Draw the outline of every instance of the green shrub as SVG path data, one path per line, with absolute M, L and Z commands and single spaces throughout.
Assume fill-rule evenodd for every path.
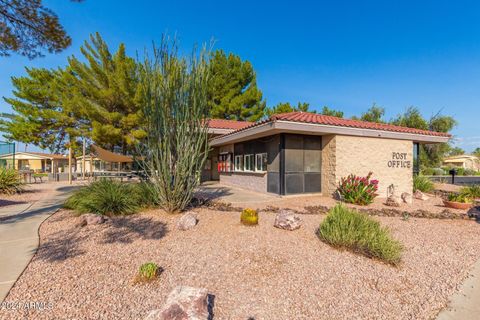
M 135 282 L 146 282 L 154 280 L 159 274 L 160 273 L 160 269 L 157 264 L 156 264 L 152 262 L 148 262 L 141 265 L 135 279 Z
M 387 228 L 382 228 L 378 222 L 365 215 L 360 213 L 354 209 L 350 209 L 342 205 L 337 205 L 330 210 L 325 220 L 321 223 L 317 233 L 321 240 L 335 247 L 347 249 L 354 252 L 360 253 L 368 257 L 379 259 L 390 264 L 396 265 L 400 262 L 403 246 L 397 241 L 392 238 Z
M 461 167 L 457 168 L 456 169 L 456 175 L 460 176 L 464 176 L 465 174 L 465 169 Z
M 104 215 L 112 215 L 131 214 L 137 212 L 140 207 L 140 199 L 139 194 L 136 190 L 135 186 L 131 184 L 126 184 L 116 181 L 101 179 L 77 191 L 71 196 L 67 200 L 63 206 L 81 213 L 92 213 Z
M 437 176 L 441 176 L 446 174 L 446 171 L 444 169 L 440 168 L 433 168 L 433 174 L 431 175 Z
M 467 198 L 474 199 L 479 199 L 480 197 L 480 185 L 474 185 L 470 186 L 462 187 L 460 190 L 460 195 L 462 195 Z
M 464 169 L 464 175 L 467 176 L 472 176 L 476 175 L 477 171 L 476 171 L 472 169 Z
M 473 201 L 468 195 L 459 193 L 452 193 L 448 195 L 448 201 L 454 202 L 465 203 L 469 203 Z
M 427 177 L 419 175 L 414 175 L 413 182 L 413 190 L 414 192 L 418 190 L 422 192 L 430 192 L 434 189 L 434 185 L 432 181 Z
M 153 184 L 149 182 L 141 182 L 139 183 L 134 185 L 135 190 L 137 194 L 137 196 L 139 200 L 139 206 L 144 207 L 155 207 L 159 205 L 159 199 L 158 192 Z
M 0 168 L 0 193 L 5 194 L 11 194 L 18 193 L 24 191 L 24 187 L 25 185 L 20 175 L 14 169 Z
M 256 210 L 248 208 L 247 208 L 242 211 L 240 219 L 241 223 L 245 225 L 257 225 L 258 223 L 258 214 Z
M 361 205 L 367 205 L 373 202 L 374 198 L 377 196 L 376 192 L 378 189 L 378 180 L 370 180 L 372 173 L 371 171 L 366 177 L 361 177 L 351 174 L 347 178 L 342 178 L 337 190 L 339 194 L 345 202 L 350 203 Z
M 431 176 L 434 175 L 434 169 L 432 168 L 425 168 L 422 170 L 422 174 L 427 176 Z

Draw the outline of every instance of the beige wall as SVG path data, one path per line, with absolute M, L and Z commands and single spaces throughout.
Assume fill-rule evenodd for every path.
M 232 173 L 220 173 L 220 182 L 226 185 L 230 185 L 250 190 L 265 193 L 267 192 L 267 173 L 249 173 L 236 172 Z
M 337 136 L 324 136 L 323 140 L 322 163 L 322 192 L 327 195 L 334 193 L 341 178 L 347 176 L 351 173 L 358 175 L 365 176 L 371 171 L 373 172 L 372 179 L 379 179 L 379 197 L 387 197 L 387 189 L 392 183 L 398 196 L 403 192 L 412 193 L 413 183 L 413 143 L 409 141 L 375 138 L 344 136 L 335 135 Z

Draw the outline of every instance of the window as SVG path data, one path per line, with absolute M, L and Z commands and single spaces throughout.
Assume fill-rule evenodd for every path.
M 220 154 L 218 157 L 218 172 L 231 172 L 232 170 L 232 155 L 231 153 L 228 153 L 224 154 Z
M 254 156 L 253 154 L 249 154 L 244 156 L 244 170 L 247 171 L 254 171 Z
M 244 167 L 243 169 L 243 155 L 236 155 L 235 158 L 235 171 L 243 171 Z
M 257 171 L 261 171 L 263 172 L 267 170 L 267 153 L 262 153 L 260 154 L 256 154 L 256 165 L 255 170 Z

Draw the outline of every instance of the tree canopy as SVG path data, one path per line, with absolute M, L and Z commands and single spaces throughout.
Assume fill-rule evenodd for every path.
M 18 53 L 31 59 L 39 56 L 43 56 L 42 50 L 46 50 L 51 53 L 57 53 L 68 47 L 71 43 L 71 39 L 66 32 L 60 23 L 56 14 L 42 5 L 42 0 L 0 0 L 0 56 L 7 56 L 14 52 Z M 79 2 L 82 0 L 77 0 L 74 2 Z
M 340 118 L 343 118 L 344 114 L 344 112 L 337 110 L 332 109 L 327 106 L 324 106 L 322 109 L 321 114 L 323 115 L 332 116 Z
M 297 106 L 293 106 L 288 102 L 284 103 L 279 103 L 276 105 L 265 110 L 265 114 L 268 118 L 269 117 L 275 114 L 285 113 L 297 111 L 308 112 L 316 113 L 316 111 L 313 111 L 309 110 L 309 104 L 304 102 L 299 102 L 298 101 Z
M 256 74 L 253 67 L 249 61 L 242 61 L 240 57 L 231 53 L 227 56 L 224 51 L 218 50 L 213 53 L 210 62 L 210 67 L 211 79 L 208 88 L 208 98 L 211 117 L 216 118 L 238 120 L 257 121 L 264 115 L 264 111 L 266 104 L 262 96 L 262 91 L 258 89 L 256 79 Z
M 385 123 L 384 119 L 383 118 L 385 114 L 385 109 L 382 107 L 378 106 L 374 103 L 366 112 L 362 113 L 360 117 L 359 118 L 355 116 L 351 119 L 358 120 L 372 122 L 381 123 Z

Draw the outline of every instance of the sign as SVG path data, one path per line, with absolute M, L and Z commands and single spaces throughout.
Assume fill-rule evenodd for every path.
M 392 152 L 392 160 L 387 161 L 387 166 L 390 168 L 407 168 L 407 169 L 411 168 L 411 161 L 407 159 L 407 153 Z

